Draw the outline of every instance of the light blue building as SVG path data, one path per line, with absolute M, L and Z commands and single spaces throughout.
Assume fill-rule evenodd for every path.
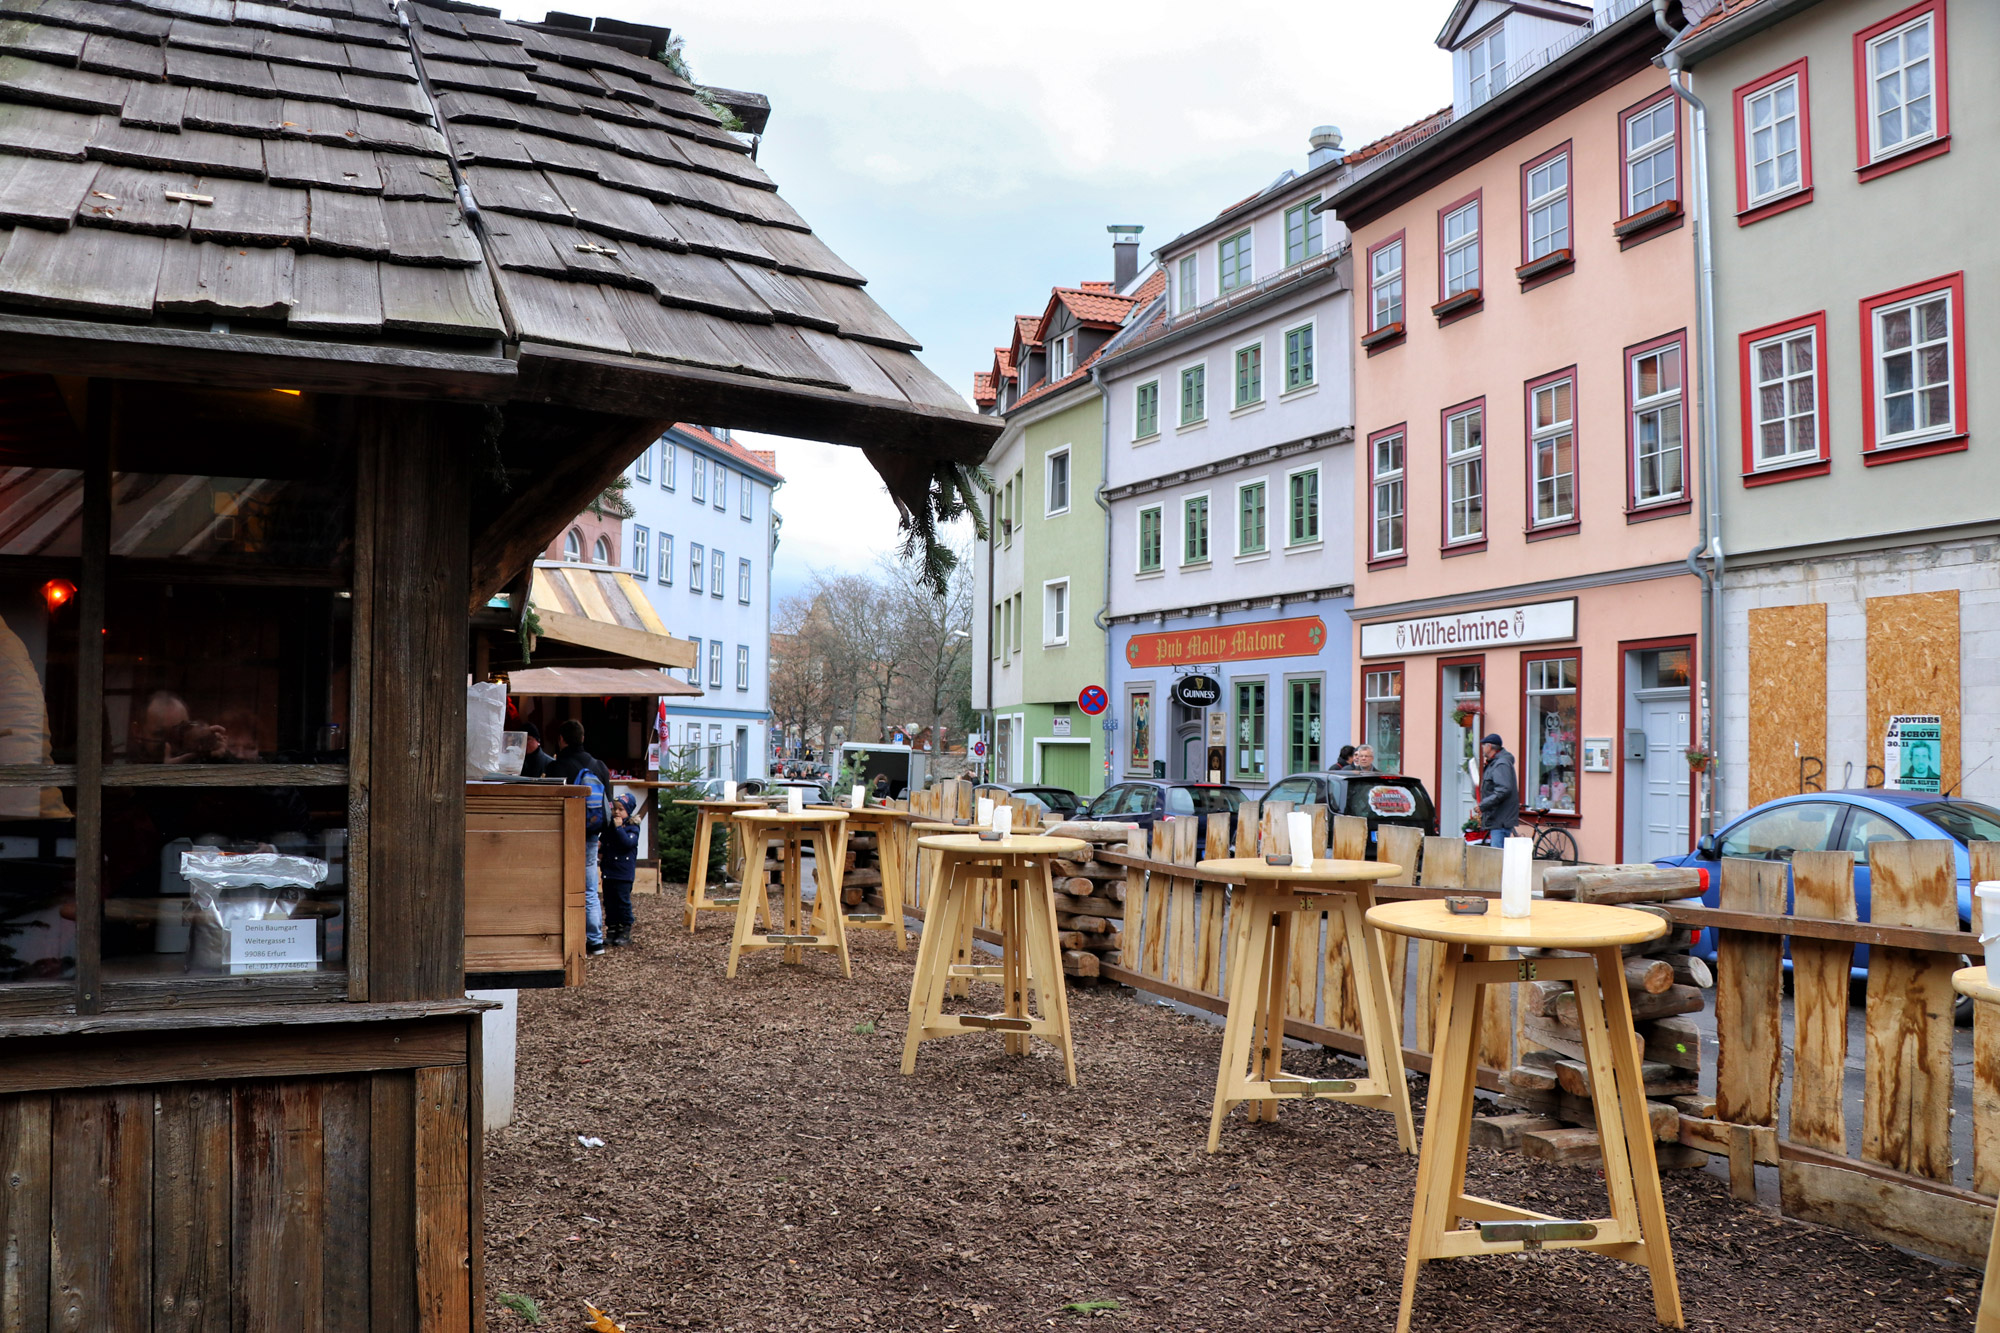
M 697 642 L 700 660 L 687 678 L 705 691 L 701 698 L 664 700 L 663 765 L 694 767 L 708 776 L 738 779 L 768 776 L 770 754 L 768 677 L 772 564 L 780 519 L 773 507 L 774 492 L 783 482 L 772 452 L 748 450 L 722 432 L 679 423 L 641 453 L 628 470 L 627 498 L 635 512 L 622 523 L 623 564 L 635 574 L 671 632 Z

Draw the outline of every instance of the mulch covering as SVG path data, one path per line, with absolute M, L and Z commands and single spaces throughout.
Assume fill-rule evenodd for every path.
M 487 1139 L 486 1244 L 487 1292 L 532 1296 L 557 1328 L 573 1327 L 587 1299 L 639 1333 L 649 1330 L 1033 1329 L 1096 1317 L 1134 1328 L 1199 1332 L 1272 1328 L 1392 1329 L 1417 1163 L 1398 1153 L 1387 1114 L 1338 1104 L 1286 1104 L 1276 1125 L 1252 1127 L 1235 1113 L 1216 1157 L 1203 1152 L 1221 1029 L 1103 986 L 1070 990 L 1081 1087 L 1067 1089 L 1052 1051 L 1008 1059 L 995 1035 L 926 1043 L 913 1078 L 897 1073 L 913 953 L 896 955 L 881 932 L 854 932 L 855 980 L 843 983 L 829 954 L 789 968 L 773 952 L 747 958 L 735 983 L 722 979 L 728 921 L 716 913 L 690 938 L 673 897 L 639 899 L 638 945 L 592 961 L 586 987 L 522 993 L 517 1121 Z M 1672 1172 L 1666 1184 L 1688 1327 L 1703 1331 L 1972 1329 L 1980 1276 L 1736 1203 L 1714 1175 Z M 1654 1330 L 1645 1272 L 1604 1258 L 1574 1255 L 1432 1262 L 1418 1286 L 1419 1330 Z M 1606 1211 L 1597 1174 L 1474 1149 L 1469 1190 L 1572 1218 Z M 1324 1051 L 1290 1053 L 1288 1069 L 1334 1077 L 1354 1066 Z M 526 1326 L 494 1302 L 493 1329 Z M 1065 1306 L 1117 1302 L 1096 1316 Z

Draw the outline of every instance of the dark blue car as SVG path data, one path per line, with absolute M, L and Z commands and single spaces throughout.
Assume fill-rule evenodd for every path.
M 1968 842 L 2000 840 L 2000 812 L 1985 804 L 1931 794 L 1871 788 L 1787 796 L 1762 804 L 1717 832 L 1703 837 L 1692 854 L 1658 860 L 1656 864 L 1705 868 L 1709 884 L 1700 901 L 1711 908 L 1719 905 L 1720 861 L 1725 857 L 1788 861 L 1802 851 L 1848 851 L 1854 853 L 1856 910 L 1860 921 L 1871 920 L 1869 851 L 1882 842 L 1948 839 L 1953 842 L 1961 927 L 1971 920 L 1971 887 Z M 1714 932 L 1704 931 L 1695 951 L 1711 960 L 1715 957 Z M 1852 970 L 1857 977 L 1866 974 L 1868 947 L 1856 945 Z M 1792 908 L 1788 886 L 1787 911 Z

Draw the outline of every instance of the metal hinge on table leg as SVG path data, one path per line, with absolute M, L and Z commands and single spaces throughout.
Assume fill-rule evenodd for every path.
M 1478 1228 L 1481 1242 L 1490 1243 L 1520 1242 L 1526 1250 L 1539 1250 L 1546 1241 L 1591 1240 L 1597 1237 L 1598 1229 L 1595 1223 L 1564 1221 L 1482 1222 Z
M 1537 967 L 1535 960 L 1519 960 L 1518 967 L 1518 981 L 1532 981 L 1538 978 Z
M 1271 1092 L 1283 1094 L 1288 1093 L 1307 1099 L 1328 1095 L 1352 1094 L 1357 1088 L 1353 1080 L 1327 1079 L 1310 1079 L 1293 1076 L 1281 1076 L 1269 1080 Z

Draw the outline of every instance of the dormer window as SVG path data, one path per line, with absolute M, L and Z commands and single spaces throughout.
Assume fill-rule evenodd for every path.
M 1252 232 L 1247 228 L 1221 241 L 1219 248 L 1219 288 L 1225 293 L 1252 282 Z
M 1054 340 L 1050 354 L 1049 381 L 1054 382 L 1060 380 L 1073 373 L 1077 366 L 1076 347 L 1077 334 L 1073 331 Z
M 1465 47 L 1468 77 L 1468 109 L 1478 106 L 1505 89 L 1505 58 L 1504 25 L 1497 25 L 1483 37 Z
M 1193 310 L 1198 303 L 1197 255 L 1190 254 L 1180 259 L 1178 267 L 1178 310 L 1183 311 Z

